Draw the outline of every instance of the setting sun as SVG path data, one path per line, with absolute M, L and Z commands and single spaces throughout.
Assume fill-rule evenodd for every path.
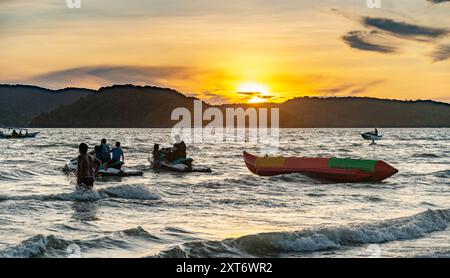
M 268 86 L 259 83 L 253 82 L 247 82 L 239 85 L 237 90 L 239 94 L 245 94 L 247 99 L 247 102 L 252 104 L 261 103 L 267 102 L 267 98 L 263 98 L 265 97 L 269 97 L 270 95 L 270 91 L 268 87 Z
M 248 99 L 248 103 L 254 104 L 261 103 L 267 102 L 266 101 L 266 99 L 256 96 L 252 97 L 249 101 Z
M 269 88 L 266 86 L 262 84 L 254 82 L 247 82 L 240 85 L 239 84 L 238 91 L 240 93 L 259 93 L 263 95 L 268 95 L 269 93 Z

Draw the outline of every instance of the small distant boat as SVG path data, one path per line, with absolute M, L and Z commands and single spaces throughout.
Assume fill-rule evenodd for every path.
M 0 138 L 7 139 L 16 139 L 33 138 L 37 136 L 40 132 L 29 132 L 29 130 L 25 128 L 6 128 L 2 131 L 0 131 Z
M 381 140 L 383 137 L 383 135 L 378 134 L 374 132 L 367 132 L 360 135 L 366 140 L 375 141 Z
M 315 178 L 337 182 L 346 182 L 350 183 L 365 182 L 380 182 L 398 173 L 398 170 L 381 160 L 366 160 L 350 159 L 328 158 L 285 157 L 260 157 L 244 152 L 244 158 L 247 168 L 253 173 L 260 176 L 273 176 L 285 174 L 300 173 Z

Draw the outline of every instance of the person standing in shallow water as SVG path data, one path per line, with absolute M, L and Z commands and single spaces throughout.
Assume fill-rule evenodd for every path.
M 79 146 L 79 151 L 80 155 L 77 158 L 77 185 L 85 188 L 86 189 L 93 189 L 95 177 L 95 175 L 98 171 L 101 164 L 101 161 L 94 157 L 88 154 L 88 145 L 82 142 Z

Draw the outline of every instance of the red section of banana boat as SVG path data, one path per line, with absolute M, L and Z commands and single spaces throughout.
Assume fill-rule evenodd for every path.
M 348 167 L 344 168 L 335 167 L 331 167 L 330 158 L 298 158 L 294 157 L 290 158 L 273 158 L 270 160 L 266 158 L 259 158 L 244 151 L 244 158 L 247 168 L 255 174 L 262 176 L 271 176 L 294 173 L 301 173 L 316 178 L 330 180 L 338 182 L 365 182 L 372 181 L 376 182 L 381 181 L 397 173 L 398 171 L 388 164 L 382 161 L 373 161 L 372 164 L 373 169 L 360 169 Z M 349 161 L 355 163 L 359 163 L 359 160 L 353 160 Z M 348 161 L 344 161 L 344 163 L 348 163 Z M 266 159 L 269 161 L 264 161 Z

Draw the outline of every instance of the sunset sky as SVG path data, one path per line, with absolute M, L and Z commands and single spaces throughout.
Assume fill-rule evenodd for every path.
M 279 101 L 298 96 L 366 96 L 401 99 L 431 99 L 450 102 L 450 0 L 382 0 L 382 9 L 369 9 L 365 0 L 329 0 L 317 1 L 295 0 L 129 0 L 81 0 L 81 9 L 68 9 L 65 0 L 0 0 L 0 83 L 15 84 L 30 84 L 51 88 L 78 87 L 97 88 L 114 84 L 154 85 L 173 88 L 189 95 L 194 95 L 212 103 Z

